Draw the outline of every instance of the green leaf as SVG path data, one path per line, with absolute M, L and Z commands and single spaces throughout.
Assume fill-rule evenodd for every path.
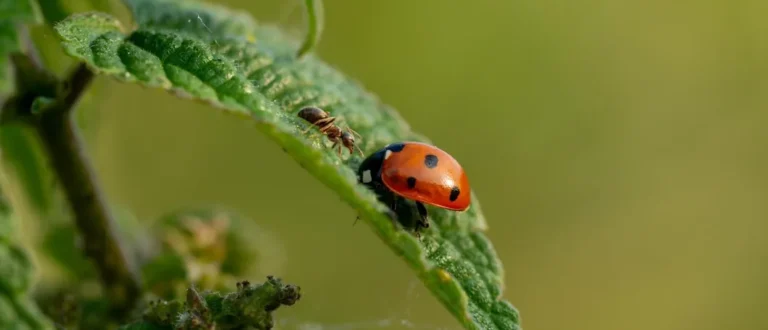
M 47 108 L 55 103 L 55 99 L 47 97 L 37 97 L 32 103 L 30 111 L 31 114 L 36 115 L 43 113 Z
M 33 274 L 33 268 L 26 253 L 16 244 L 9 241 L 5 241 L 0 244 L 0 292 L 4 292 L 10 294 L 18 294 L 28 290 L 30 286 L 31 278 Z
M 394 109 L 385 105 L 355 82 L 311 54 L 297 61 L 295 49 L 298 42 L 274 27 L 256 24 L 247 14 L 197 2 L 165 0 L 161 1 L 131 0 L 129 4 L 139 29 L 126 32 L 114 18 L 101 13 L 85 13 L 72 16 L 55 26 L 67 54 L 87 62 L 95 71 L 123 81 L 164 89 L 209 103 L 228 112 L 253 121 L 258 129 L 277 143 L 302 166 L 358 211 L 378 236 L 416 272 L 418 276 L 453 315 L 468 329 L 519 329 L 519 315 L 511 304 L 501 299 L 503 284 L 503 268 L 489 240 L 483 235 L 486 225 L 479 203 L 473 192 L 473 204 L 467 212 L 454 212 L 430 207 L 431 227 L 418 239 L 393 223 L 386 214 L 388 210 L 369 189 L 357 183 L 355 171 L 362 160 L 358 155 L 338 157 L 323 136 L 308 136 L 300 133 L 308 126 L 295 115 L 304 106 L 317 106 L 327 110 L 361 134 L 364 138 L 357 144 L 368 154 L 390 143 L 401 141 L 430 141 L 412 130 Z
M 45 220 L 46 224 L 40 230 L 41 240 L 39 248 L 53 263 L 60 267 L 63 273 L 58 275 L 63 284 L 69 288 L 74 288 L 88 280 L 99 281 L 98 274 L 91 260 L 86 257 L 82 249 L 82 239 L 72 217 L 69 213 L 62 212 L 49 215 Z M 146 261 L 151 256 L 154 241 L 145 225 L 125 207 L 118 205 L 111 206 L 115 217 L 115 231 L 121 233 L 121 240 L 125 247 L 130 259 L 140 262 Z M 57 204 L 52 209 L 60 210 L 65 208 L 64 199 L 56 199 Z
M 0 131 L 0 152 L 5 163 L 9 165 L 26 191 L 36 209 L 43 211 L 50 205 L 51 181 L 45 181 L 51 177 L 46 172 L 45 165 L 42 161 L 40 151 L 33 136 L 26 127 L 22 127 L 18 125 L 9 125 L 4 123 Z M 38 23 L 43 20 L 36 1 L 30 0 L 0 0 L 0 105 L 3 109 L 0 112 L 13 112 L 17 110 L 6 106 L 5 102 L 11 98 L 12 94 L 24 91 L 16 91 L 17 77 L 26 73 L 16 73 L 9 58 L 11 54 L 21 52 L 23 48 L 19 36 L 20 26 L 25 23 Z M 6 113 L 1 113 L 0 117 L 5 117 Z
M 253 220 L 242 216 L 232 211 L 218 207 L 201 208 L 178 210 L 160 217 L 149 231 L 155 242 L 159 243 L 159 249 L 149 262 L 142 266 L 143 278 L 146 287 L 162 299 L 174 299 L 185 293 L 186 285 L 191 284 L 201 290 L 223 290 L 229 287 L 236 279 L 260 277 L 279 272 L 284 258 L 281 252 L 280 243 Z
M 29 292 L 33 279 L 34 268 L 29 256 L 19 242 L 14 224 L 16 218 L 0 191 L 0 329 L 33 329 L 48 330 L 54 328 L 49 320 L 45 318 L 38 308 L 29 297 Z M 5 173 L 0 172 L 0 180 L 3 185 L 7 184 Z
M 0 107 L 4 102 L 8 95 L 12 92 L 15 87 L 11 64 L 8 57 L 10 53 L 19 50 L 19 45 L 18 36 L 15 30 L 15 25 L 12 21 L 6 20 L 0 20 Z
M 6 74 L 10 74 L 8 67 L 7 57 L 10 53 L 18 51 L 21 49 L 18 33 L 18 26 L 25 23 L 39 23 L 43 20 L 36 1 L 32 0 L 0 0 L 0 65 L 0 79 L 12 81 Z M 0 94 L 4 91 L 0 86 Z M 5 84 L 5 81 L 0 81 L 0 84 Z
M 17 123 L 7 123 L 0 126 L 0 148 L 4 165 L 23 188 L 26 197 L 31 202 L 34 209 L 41 213 L 49 210 L 52 204 L 54 181 L 52 174 L 47 167 L 41 148 L 33 131 L 27 126 Z
M 321 0 L 305 0 L 308 30 L 303 43 L 297 54 L 298 57 L 301 57 L 313 49 L 319 41 L 324 25 L 324 21 L 323 4 Z
M 0 21 L 28 22 L 41 23 L 42 17 L 37 2 L 34 0 L 0 0 Z
M 24 23 L 39 23 L 41 20 L 41 16 L 35 0 L 0 0 L 0 106 L 4 103 L 7 96 L 15 89 L 13 73 L 9 59 L 9 55 L 22 49 L 19 38 L 18 26 Z
M 164 299 L 172 299 L 176 298 L 180 295 L 180 291 L 186 288 L 189 275 L 188 267 L 184 259 L 181 255 L 171 252 L 166 252 L 156 256 L 148 262 L 142 266 L 141 270 L 144 290 Z

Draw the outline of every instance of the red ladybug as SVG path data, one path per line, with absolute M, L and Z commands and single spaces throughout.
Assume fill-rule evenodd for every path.
M 470 186 L 467 177 L 460 164 L 448 153 L 434 146 L 418 142 L 403 142 L 388 145 L 367 157 L 358 168 L 358 180 L 375 191 L 383 202 L 389 202 L 392 209 L 396 208 L 399 197 L 415 201 L 418 212 L 421 218 L 421 226 L 425 228 L 429 226 L 425 204 L 456 211 L 464 211 L 468 209 L 471 201 L 470 194 Z

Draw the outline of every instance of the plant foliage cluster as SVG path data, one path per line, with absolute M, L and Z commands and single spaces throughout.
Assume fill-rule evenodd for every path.
M 14 329 L 87 328 L 123 325 L 121 329 L 270 329 L 273 324 L 271 312 L 282 305 L 292 305 L 300 299 L 300 289 L 270 276 L 263 284 L 237 283 L 237 290 L 226 294 L 237 280 L 253 274 L 250 264 L 265 257 L 241 233 L 258 230 L 253 221 L 223 210 L 181 210 L 161 219 L 157 228 L 144 228 L 138 220 L 106 203 L 82 146 L 72 108 L 87 103 L 86 94 L 95 73 L 126 82 L 166 90 L 252 122 L 256 127 L 352 207 L 371 228 L 406 263 L 462 325 L 469 329 L 520 329 L 518 312 L 502 298 L 503 268 L 490 242 L 483 233 L 487 226 L 475 194 L 470 211 L 458 213 L 440 209 L 429 210 L 432 226 L 418 237 L 389 219 L 389 211 L 372 192 L 359 184 L 354 173 L 363 158 L 354 154 L 339 157 L 324 136 L 302 134 L 308 125 L 295 115 L 305 106 L 320 107 L 338 117 L 364 137 L 357 144 L 366 155 L 394 141 L 430 141 L 414 131 L 391 107 L 312 53 L 323 28 L 322 2 L 305 0 L 308 28 L 303 42 L 293 38 L 278 27 L 257 22 L 249 14 L 204 2 L 173 0 L 134 0 L 89 4 L 89 11 L 70 12 L 66 1 L 0 0 L 0 144 L 4 168 L 10 174 L 3 186 L 16 187 L 13 208 L 3 207 L 0 235 L 0 327 Z M 67 289 L 41 290 L 38 307 L 29 293 L 33 267 L 25 253 L 11 238 L 12 220 L 23 216 L 40 218 L 43 225 L 42 252 L 59 263 L 76 281 Z M 34 36 L 35 29 L 46 29 L 59 37 L 55 48 Z M 118 19 L 117 8 L 126 8 L 131 18 Z M 13 212 L 26 204 L 38 212 Z M 74 68 L 60 74 L 62 62 Z M 88 284 L 104 288 L 93 293 Z M 49 181 L 55 181 L 60 189 L 52 189 Z M 117 232 L 130 233 L 127 237 L 117 237 Z

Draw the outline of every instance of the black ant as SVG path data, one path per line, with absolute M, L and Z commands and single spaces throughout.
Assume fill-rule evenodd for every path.
M 327 112 L 317 107 L 305 107 L 298 112 L 298 116 L 314 125 L 301 132 L 305 134 L 315 126 L 319 128 L 320 132 L 326 135 L 330 141 L 334 143 L 331 148 L 335 148 L 338 144 L 338 153 L 341 157 L 342 145 L 348 149 L 353 154 L 355 148 L 358 150 L 361 156 L 365 156 L 363 152 L 356 144 L 355 137 L 362 138 L 359 134 L 347 126 L 345 125 L 346 130 L 343 130 L 333 123 L 337 118 L 332 116 Z

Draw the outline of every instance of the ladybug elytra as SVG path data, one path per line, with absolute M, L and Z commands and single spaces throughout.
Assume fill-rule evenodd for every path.
M 396 208 L 399 197 L 414 201 L 421 221 L 418 225 L 424 228 L 429 226 L 425 204 L 455 211 L 464 211 L 468 209 L 471 201 L 469 183 L 467 177 L 460 164 L 448 153 L 434 146 L 419 142 L 402 142 L 388 145 L 367 157 L 358 168 L 358 180 L 375 191 L 383 202 L 388 203 L 392 209 Z

